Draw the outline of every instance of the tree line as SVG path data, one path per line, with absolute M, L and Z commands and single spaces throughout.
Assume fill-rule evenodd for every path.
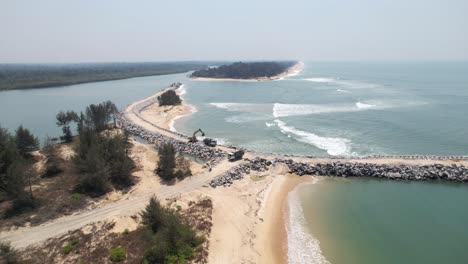
M 72 142 L 73 136 L 70 127 L 72 123 L 75 123 L 77 128 L 77 143 L 75 147 L 76 154 L 73 160 L 76 167 L 80 173 L 80 180 L 78 184 L 75 188 L 75 191 L 94 195 L 101 195 L 111 190 L 113 188 L 124 188 L 133 184 L 131 173 L 135 166 L 133 161 L 129 156 L 129 150 L 131 146 L 129 139 L 129 135 L 126 131 L 114 130 L 107 130 L 115 126 L 118 113 L 117 107 L 110 101 L 106 101 L 99 104 L 92 104 L 87 107 L 84 112 L 76 113 L 72 111 L 62 111 L 58 113 L 56 117 L 58 126 L 62 128 L 63 134 L 61 138 L 64 142 Z M 113 122 L 113 126 L 108 125 Z
M 6 129 L 0 126 L 0 202 L 7 200 L 13 201 L 13 205 L 12 209 L 8 214 L 18 212 L 35 206 L 35 202 L 31 184 L 32 170 L 32 166 L 34 162 L 31 152 L 39 149 L 39 141 L 30 131 L 21 125 L 15 131 L 13 135 Z
M 123 79 L 127 78 L 169 74 L 180 73 L 206 68 L 205 63 L 189 62 L 181 62 L 163 63 L 147 62 L 145 63 L 91 63 L 69 64 L 0 64 L 0 90 L 37 88 L 68 85 L 90 82 Z
M 293 66 L 297 62 L 291 61 L 286 61 L 282 62 L 237 62 L 232 64 L 219 66 L 220 67 L 211 68 L 195 71 L 191 74 L 191 77 L 218 78 L 248 79 L 254 78 L 267 77 L 271 77 L 282 73 L 286 71 L 289 67 Z

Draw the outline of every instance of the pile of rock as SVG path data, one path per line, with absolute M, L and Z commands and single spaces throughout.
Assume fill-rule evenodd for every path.
M 222 186 L 229 186 L 236 180 L 242 179 L 245 174 L 250 174 L 251 171 L 261 171 L 259 172 L 267 171 L 272 163 L 271 161 L 258 157 L 252 160 L 249 160 L 236 166 L 222 175 L 218 176 L 210 181 L 209 185 L 213 187 Z
M 466 166 L 453 164 L 451 165 L 433 164 L 429 165 L 414 165 L 392 164 L 382 164 L 353 162 L 337 162 L 313 164 L 303 163 L 297 163 L 289 161 L 287 163 L 291 172 L 300 175 L 334 176 L 341 177 L 368 177 L 383 178 L 401 180 L 442 180 L 468 182 L 468 169 Z
M 122 128 L 128 131 L 133 135 L 137 136 L 143 139 L 149 143 L 160 145 L 166 143 L 170 143 L 174 146 L 177 151 L 182 152 L 190 156 L 195 157 L 205 162 L 210 161 L 213 163 L 216 163 L 225 158 L 226 153 L 219 149 L 207 147 L 201 143 L 191 143 L 182 141 L 156 133 L 150 132 L 143 128 L 133 123 L 128 120 L 122 115 L 120 115 L 118 124 Z M 188 139 L 187 137 L 179 135 L 177 136 L 183 137 Z

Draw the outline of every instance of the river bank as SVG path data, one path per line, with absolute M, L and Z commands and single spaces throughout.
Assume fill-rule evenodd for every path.
M 199 77 L 191 78 L 192 80 L 199 81 L 226 81 L 247 82 L 268 81 L 279 80 L 289 76 L 293 76 L 299 74 L 304 68 L 304 63 L 300 61 L 294 65 L 290 67 L 285 71 L 277 75 L 276 75 L 269 77 L 262 77 L 246 79 L 224 78 L 211 78 Z

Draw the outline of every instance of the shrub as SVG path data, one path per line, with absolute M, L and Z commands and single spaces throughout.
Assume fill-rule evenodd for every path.
M 115 262 L 119 262 L 124 260 L 126 256 L 126 251 L 124 247 L 118 246 L 118 247 L 111 249 L 110 258 L 110 260 Z
M 77 200 L 81 200 L 82 196 L 81 198 L 81 194 L 77 193 L 73 193 L 71 196 L 72 199 Z
M 75 247 L 71 244 L 67 244 L 64 248 L 63 246 L 63 253 L 65 254 L 69 254 L 74 248 Z
M 174 90 L 169 90 L 158 96 L 159 106 L 172 105 L 177 105 L 181 104 L 181 100 Z
M 17 251 L 8 243 L 0 242 L 0 263 L 12 264 L 19 263 L 17 255 Z

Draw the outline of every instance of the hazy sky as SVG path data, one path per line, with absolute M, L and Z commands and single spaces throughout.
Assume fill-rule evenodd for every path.
M 281 1 L 245 0 L 163 0 L 132 1 L 104 0 L 0 0 L 0 63 L 13 62 L 87 62 L 110 61 L 161 61 L 184 60 L 250 60 L 285 59 L 320 60 L 468 60 L 468 0 L 341 0 L 285 0 Z

